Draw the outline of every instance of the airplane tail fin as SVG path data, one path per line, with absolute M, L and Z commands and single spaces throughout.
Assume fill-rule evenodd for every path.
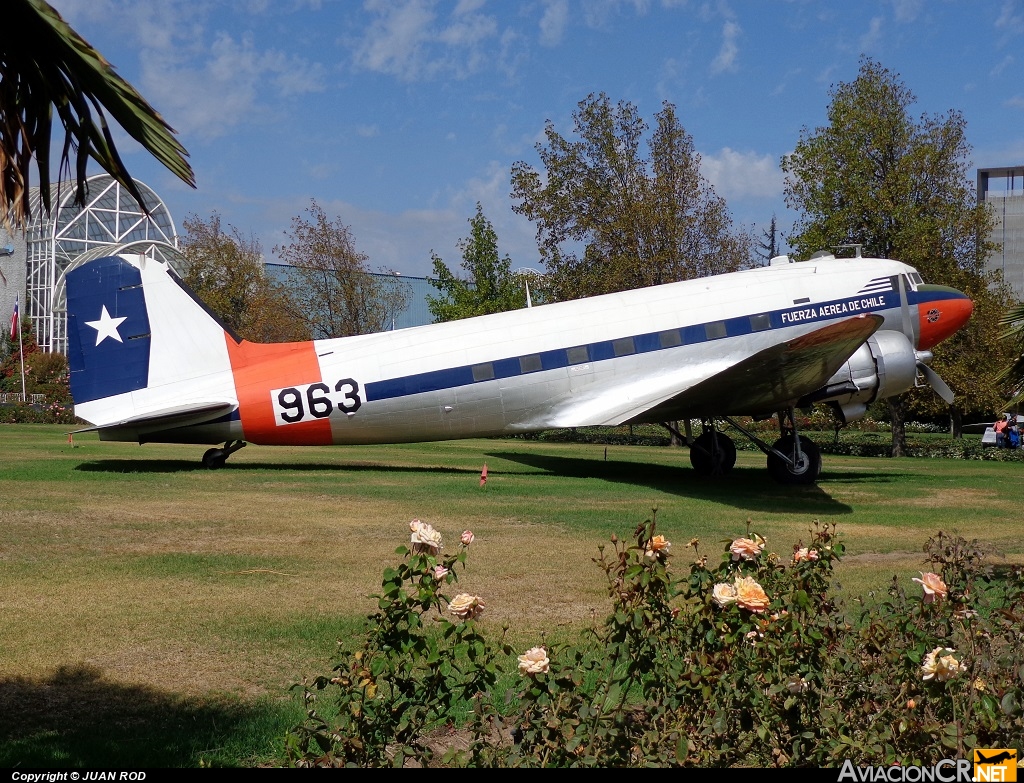
M 178 426 L 229 414 L 237 405 L 227 343 L 239 339 L 217 320 L 166 264 L 140 255 L 119 255 L 92 260 L 66 274 L 68 353 L 71 391 L 77 415 L 102 428 Z

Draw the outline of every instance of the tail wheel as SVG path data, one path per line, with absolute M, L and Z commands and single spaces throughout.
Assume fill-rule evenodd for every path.
M 767 456 L 767 467 L 771 476 L 780 483 L 792 485 L 812 485 L 820 475 L 822 464 L 820 449 L 810 440 L 803 437 L 799 438 L 800 452 L 795 454 L 795 439 L 791 434 L 778 439 L 772 448 L 790 457 L 792 464 L 771 451 Z
M 202 464 L 208 469 L 213 470 L 223 467 L 228 456 L 223 449 L 217 448 L 211 448 L 205 452 L 202 458 Z
M 723 434 L 708 431 L 697 437 L 690 448 L 690 460 L 693 467 L 699 475 L 711 477 L 719 477 L 728 474 L 736 463 L 736 448 L 732 439 Z

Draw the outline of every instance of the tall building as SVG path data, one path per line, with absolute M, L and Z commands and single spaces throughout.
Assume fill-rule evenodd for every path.
M 977 193 L 979 202 L 993 205 L 996 222 L 990 238 L 1002 246 L 988 260 L 987 265 L 989 269 L 1002 271 L 1004 279 L 1012 288 L 1017 298 L 1024 301 L 1024 165 L 1015 167 L 983 168 L 977 169 Z

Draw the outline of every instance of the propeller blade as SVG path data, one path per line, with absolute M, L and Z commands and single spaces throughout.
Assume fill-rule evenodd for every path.
M 918 362 L 917 367 L 919 371 L 923 374 L 927 382 L 940 397 L 948 404 L 952 404 L 954 397 L 954 393 L 935 371 L 922 362 Z

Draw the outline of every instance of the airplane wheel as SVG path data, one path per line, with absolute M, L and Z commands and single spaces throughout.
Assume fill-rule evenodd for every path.
M 226 463 L 227 456 L 222 449 L 217 448 L 213 448 L 206 451 L 202 458 L 202 464 L 207 468 L 211 470 L 220 468 Z
M 729 473 L 735 464 L 736 460 L 736 447 L 731 438 L 721 433 L 716 433 L 717 450 L 712 453 L 712 432 L 706 432 L 696 438 L 690 449 L 690 457 L 691 463 L 696 472 L 703 476 L 716 477 L 723 476 Z
M 767 466 L 771 477 L 780 483 L 794 485 L 813 484 L 820 475 L 822 463 L 820 450 L 817 445 L 808 439 L 801 437 L 800 442 L 802 454 L 795 465 L 791 465 L 781 459 L 773 453 L 769 453 L 767 457 Z M 794 446 L 794 440 L 792 436 L 785 436 L 774 442 L 773 447 L 784 454 L 792 454 Z

